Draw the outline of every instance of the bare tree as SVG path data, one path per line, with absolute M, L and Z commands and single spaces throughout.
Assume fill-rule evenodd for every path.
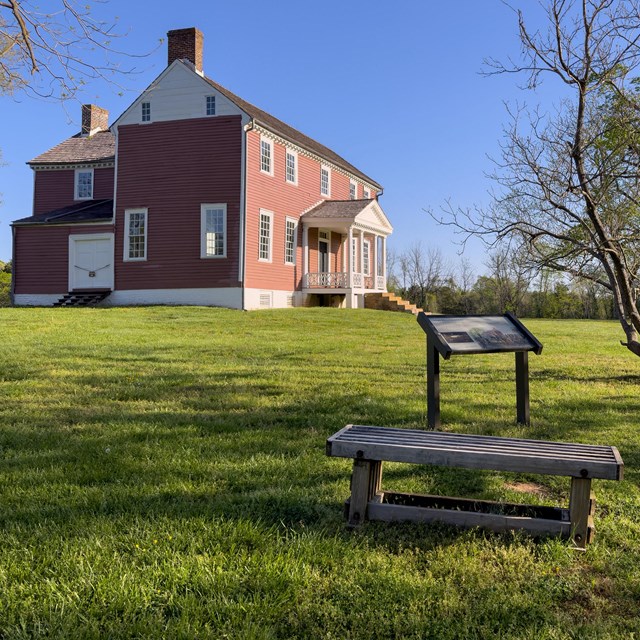
M 640 316 L 637 305 L 640 252 L 640 99 L 636 90 L 640 55 L 640 3 L 635 0 L 549 0 L 546 9 L 547 30 L 530 30 L 521 12 L 517 11 L 523 63 L 489 61 L 488 74 L 525 74 L 529 89 L 535 88 L 545 77 L 559 79 L 564 97 L 549 113 L 539 109 L 511 108 L 502 148 L 502 156 L 493 175 L 498 187 L 491 206 L 486 209 L 464 210 L 448 207 L 443 223 L 455 226 L 466 237 L 476 234 L 492 244 L 508 238 L 533 265 L 548 268 L 596 283 L 612 292 L 626 340 L 623 345 L 640 357 Z
M 120 67 L 125 55 L 113 46 L 113 41 L 123 35 L 118 28 L 117 21 L 106 22 L 96 18 L 95 7 L 101 0 L 78 2 L 74 0 L 52 0 L 41 4 L 28 0 L 0 0 L 0 93 L 25 92 L 33 96 L 65 100 L 74 96 L 89 80 L 104 79 L 114 85 L 124 75 L 132 73 L 134 69 Z

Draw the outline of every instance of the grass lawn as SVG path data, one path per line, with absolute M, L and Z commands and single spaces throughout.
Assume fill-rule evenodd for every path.
M 640 360 L 617 344 L 622 334 L 616 322 L 531 320 L 526 324 L 545 346 L 542 356 L 530 356 L 532 427 L 515 427 L 514 354 L 456 357 L 441 366 L 443 427 L 451 431 L 617 445 L 626 464 L 624 482 L 595 481 L 597 541 L 583 554 L 570 550 L 567 542 L 436 526 L 371 523 L 353 533 L 345 530 L 341 506 L 349 490 L 350 461 L 325 457 L 325 439 L 349 422 L 422 428 L 425 420 L 425 339 L 412 315 L 369 311 L 302 309 L 245 313 L 214 309 L 157 307 L 133 309 L 0 309 L 0 638 L 450 638 L 640 638 Z M 565 506 L 570 482 L 564 478 L 388 464 L 385 468 L 384 488 Z

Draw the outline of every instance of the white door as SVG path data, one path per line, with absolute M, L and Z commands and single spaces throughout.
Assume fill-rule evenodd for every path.
M 113 234 L 103 234 L 97 235 L 86 234 L 82 235 L 70 236 L 69 257 L 70 261 L 69 268 L 69 290 L 95 289 L 113 289 L 114 272 L 113 267 L 114 252 L 113 247 Z

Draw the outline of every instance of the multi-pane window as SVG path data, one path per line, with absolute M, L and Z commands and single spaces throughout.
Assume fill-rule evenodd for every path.
M 93 196 L 93 169 L 79 169 L 75 171 L 75 199 L 91 199 Z
M 286 181 L 295 184 L 297 183 L 297 155 L 294 151 L 286 150 Z
M 206 96 L 206 115 L 211 116 L 216 115 L 216 96 Z
M 357 272 L 357 240 L 356 238 L 352 238 L 351 256 L 351 260 L 352 272 Z
M 321 195 L 330 196 L 330 177 L 329 168 L 322 166 L 321 169 L 321 182 L 320 187 Z
M 285 225 L 285 263 L 290 264 L 295 264 L 296 237 L 296 221 L 287 217 Z
M 363 246 L 363 257 L 362 255 L 363 263 L 363 272 L 365 276 L 371 276 L 370 269 L 370 241 L 364 241 Z
M 212 257 L 226 257 L 226 204 L 203 204 L 201 207 L 201 257 L 205 258 Z
M 370 190 L 367 188 L 363 188 L 363 195 L 364 199 L 370 199 Z
M 272 142 L 268 140 L 263 138 L 261 141 L 260 165 L 261 171 L 272 174 Z
M 147 122 L 151 121 L 151 107 L 150 102 L 142 102 L 141 105 L 141 118 L 142 122 Z
M 260 210 L 259 237 L 259 259 L 263 261 L 271 261 L 271 244 L 272 222 L 272 213 Z
M 354 201 L 357 197 L 357 185 L 354 181 L 350 181 L 350 199 Z
M 147 210 L 131 210 L 125 212 L 125 260 L 146 260 L 147 217 Z

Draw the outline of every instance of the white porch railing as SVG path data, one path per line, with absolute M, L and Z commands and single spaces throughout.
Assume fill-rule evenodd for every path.
M 305 288 L 348 288 L 348 274 L 343 272 L 319 272 L 317 273 L 310 273 L 306 274 Z
M 340 288 L 345 289 L 349 288 L 349 274 L 345 272 L 319 272 L 315 273 L 309 273 L 304 276 L 304 282 L 303 286 L 308 289 L 315 288 Z M 358 289 L 385 291 L 385 280 L 383 276 L 366 276 L 361 273 L 352 272 L 352 288 Z

